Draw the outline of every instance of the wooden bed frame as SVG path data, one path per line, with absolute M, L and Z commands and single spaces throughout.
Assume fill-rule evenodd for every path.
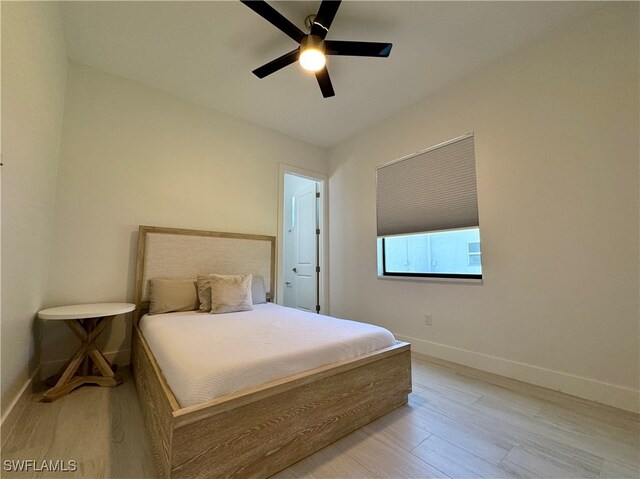
M 148 234 L 186 235 L 227 239 L 267 241 L 271 243 L 270 278 L 271 297 L 275 297 L 275 237 L 140 226 L 138 237 L 134 324 L 132 347 L 133 374 L 160 475 L 167 478 L 216 478 L 220 477 L 265 478 L 285 468 L 406 402 L 411 389 L 410 344 L 400 342 L 387 348 L 218 398 L 193 406 L 180 408 L 138 326 L 139 318 L 148 311 L 148 301 L 144 301 L 144 286 L 145 250 Z

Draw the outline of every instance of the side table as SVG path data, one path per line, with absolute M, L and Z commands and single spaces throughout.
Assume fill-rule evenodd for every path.
M 43 398 L 44 402 L 52 402 L 64 396 L 76 388 L 85 384 L 95 384 L 101 386 L 117 386 L 123 381 L 120 374 L 113 371 L 112 367 L 95 344 L 95 340 L 114 317 L 135 310 L 135 305 L 130 303 L 94 303 L 65 306 L 41 310 L 38 314 L 39 318 L 46 320 L 63 321 L 81 341 L 81 346 L 68 362 L 55 385 L 44 394 Z M 93 375 L 94 364 L 101 375 Z

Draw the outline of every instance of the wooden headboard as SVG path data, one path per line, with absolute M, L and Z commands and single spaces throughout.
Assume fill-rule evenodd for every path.
M 149 278 L 195 278 L 199 275 L 206 275 L 211 273 L 224 274 L 250 274 L 263 276 L 268 298 L 275 298 L 275 272 L 276 238 L 272 236 L 217 232 L 146 226 L 140 226 L 138 237 L 134 299 L 136 306 L 134 317 L 135 322 L 149 310 L 148 293 Z

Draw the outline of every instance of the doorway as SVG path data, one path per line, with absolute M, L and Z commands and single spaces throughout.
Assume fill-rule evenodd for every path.
M 281 200 L 282 222 L 282 247 L 281 304 L 309 312 L 325 313 L 322 296 L 324 271 L 322 267 L 323 257 L 323 197 L 324 181 L 288 171 L 283 171 L 283 184 Z

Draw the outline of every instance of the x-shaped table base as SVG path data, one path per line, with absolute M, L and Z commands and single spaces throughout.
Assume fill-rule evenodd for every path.
M 44 394 L 43 401 L 52 402 L 64 396 L 76 388 L 85 384 L 95 384 L 101 386 L 113 387 L 122 383 L 122 378 L 120 374 L 113 371 L 110 364 L 99 350 L 95 344 L 96 339 L 114 316 L 100 318 L 78 319 L 64 320 L 67 325 L 81 341 L 81 346 L 65 366 L 56 384 Z M 94 364 L 100 375 L 94 375 Z

